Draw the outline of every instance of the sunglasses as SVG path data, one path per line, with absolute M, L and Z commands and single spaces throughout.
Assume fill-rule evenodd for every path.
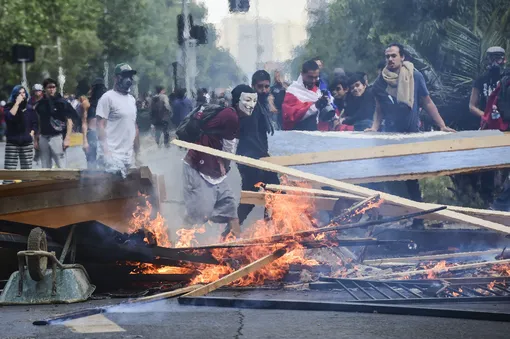
M 269 89 L 270 87 L 270 85 L 258 84 L 255 86 L 259 89 Z

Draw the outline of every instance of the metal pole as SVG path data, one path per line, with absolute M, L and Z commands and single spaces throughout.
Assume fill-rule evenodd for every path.
M 183 34 L 184 42 L 182 48 L 182 55 L 184 74 L 185 85 L 188 95 L 192 94 L 190 83 L 189 74 L 188 49 L 188 44 L 190 37 L 190 25 L 188 11 L 188 4 L 187 0 L 182 0 L 182 13 L 184 20 L 184 30 Z
M 59 36 L 57 38 L 57 44 L 58 62 L 59 66 L 58 71 L 58 79 L 60 91 L 60 93 L 63 97 L 64 91 L 65 77 L 62 65 L 62 60 L 63 60 L 62 56 L 61 45 L 61 40 Z
M 28 84 L 26 74 L 26 61 L 24 58 L 22 61 L 21 59 L 22 67 L 22 86 L 28 89 Z
M 257 70 L 262 67 L 261 66 L 261 59 L 262 47 L 260 44 L 260 29 L 259 18 L 260 20 L 259 13 L 259 1 L 257 0 L 253 0 L 255 1 L 256 15 L 255 21 L 256 27 L 256 70 Z

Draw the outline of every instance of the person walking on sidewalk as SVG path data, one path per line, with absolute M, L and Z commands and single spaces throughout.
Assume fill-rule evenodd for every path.
M 38 129 L 38 119 L 36 114 L 29 103 L 29 94 L 23 86 L 19 85 L 14 87 L 8 102 L 5 107 L 5 114 L 7 126 L 7 140 L 5 150 L 4 169 L 17 169 L 19 161 L 21 169 L 32 169 L 32 162 L 34 146 L 34 139 L 35 133 Z M 4 181 L 4 184 L 11 183 L 13 181 Z
M 39 136 L 38 145 L 40 150 L 41 164 L 43 168 L 52 168 L 52 162 L 53 160 L 57 168 L 66 168 L 66 160 L 65 151 L 70 145 L 70 138 L 73 127 L 73 118 L 77 118 L 77 114 L 74 109 L 57 91 L 56 81 L 50 78 L 44 80 L 43 85 L 45 92 L 45 96 L 35 105 L 35 110 L 39 117 Z

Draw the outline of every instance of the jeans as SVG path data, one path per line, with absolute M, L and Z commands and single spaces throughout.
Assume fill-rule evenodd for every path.
M 163 133 L 164 139 L 164 144 L 165 146 L 169 146 L 170 136 L 170 131 L 169 133 L 170 128 L 170 124 L 165 121 L 163 121 L 156 124 L 154 124 L 155 128 L 155 139 L 158 146 L 160 145 L 161 134 L 162 135 Z
M 89 144 L 88 152 L 86 152 L 87 168 L 90 169 L 96 169 L 97 167 L 97 150 L 98 144 L 97 131 L 93 130 L 88 130 L 87 132 L 87 136 L 88 146 Z
M 242 183 L 242 190 L 249 191 L 259 191 L 255 186 L 256 183 L 262 182 L 266 184 L 280 184 L 279 179 L 277 174 L 273 172 L 264 171 L 259 169 L 243 165 L 238 165 L 238 168 L 241 175 Z M 240 204 L 237 212 L 239 219 L 240 224 L 242 224 L 253 209 L 256 206 L 252 204 Z M 267 218 L 267 214 L 265 210 L 265 218 Z

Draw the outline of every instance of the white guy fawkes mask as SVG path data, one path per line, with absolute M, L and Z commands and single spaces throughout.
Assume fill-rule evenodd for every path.
M 241 93 L 240 97 L 239 106 L 240 110 L 248 116 L 251 116 L 257 102 L 257 93 Z

